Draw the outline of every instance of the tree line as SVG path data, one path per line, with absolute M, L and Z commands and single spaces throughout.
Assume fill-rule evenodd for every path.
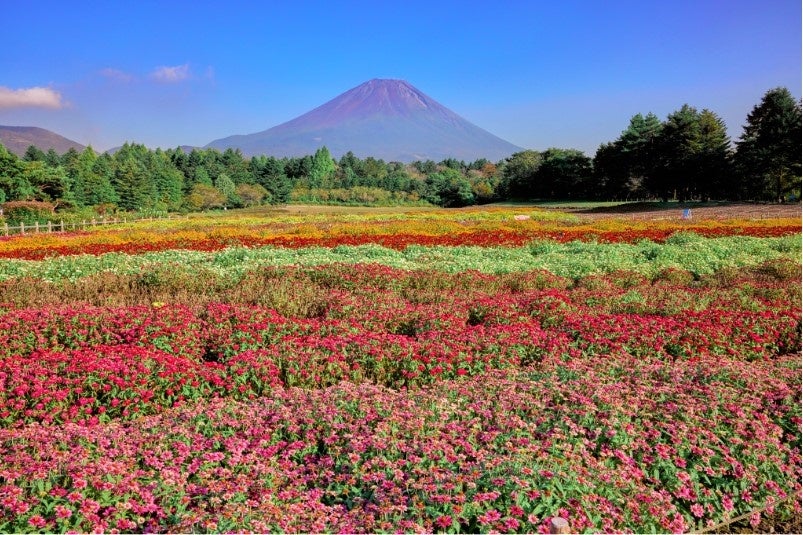
M 98 154 L 90 146 L 81 152 L 71 149 L 62 155 L 30 146 L 20 159 L 0 145 L 0 201 L 42 201 L 64 210 L 92 207 L 97 211 L 189 211 L 293 202 L 392 203 L 428 203 L 443 206 L 460 206 L 512 199 L 588 199 L 611 200 L 645 199 L 781 201 L 801 193 L 801 106 L 784 87 L 768 91 L 748 115 L 744 131 L 733 147 L 724 123 L 713 111 L 684 105 L 662 121 L 652 113 L 634 115 L 618 139 L 601 144 L 592 159 L 577 149 L 550 148 L 544 151 L 524 150 L 496 163 L 481 159 L 469 163 L 452 159 L 419 161 L 407 164 L 368 157 L 361 159 L 350 152 L 335 161 L 325 146 L 308 156 L 287 158 L 260 156 L 245 158 L 239 150 L 192 149 L 149 150 L 143 145 L 128 143 L 115 152 Z

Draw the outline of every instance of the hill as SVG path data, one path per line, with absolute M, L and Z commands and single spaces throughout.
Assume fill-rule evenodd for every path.
M 24 126 L 4 126 L 0 125 L 0 143 L 4 146 L 11 152 L 19 156 L 23 155 L 29 146 L 33 145 L 39 148 L 45 152 L 52 148 L 58 153 L 62 154 L 72 148 L 78 151 L 83 151 L 85 146 L 46 129 L 36 127 Z

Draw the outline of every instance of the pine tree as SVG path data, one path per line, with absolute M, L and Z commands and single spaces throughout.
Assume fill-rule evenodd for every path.
M 698 186 L 702 200 L 707 200 L 712 197 L 722 199 L 734 197 L 733 187 L 729 187 L 732 172 L 731 159 L 730 138 L 727 133 L 727 128 L 723 120 L 710 110 L 704 109 L 699 116 L 700 149 L 697 166 Z
M 742 191 L 748 198 L 757 199 L 782 201 L 785 195 L 796 192 L 800 193 L 801 181 L 801 103 L 796 102 L 787 88 L 775 88 L 766 93 L 759 104 L 753 108 L 747 118 L 747 123 L 737 145 L 736 157 L 742 184 Z

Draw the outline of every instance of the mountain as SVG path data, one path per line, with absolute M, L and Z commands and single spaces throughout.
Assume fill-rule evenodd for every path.
M 84 150 L 85 146 L 46 129 L 36 127 L 14 126 L 4 126 L 0 125 L 0 143 L 4 146 L 11 152 L 22 157 L 29 146 L 33 145 L 46 152 L 50 149 L 54 149 L 57 153 L 62 154 L 73 148 L 79 152 Z
M 467 161 L 483 158 L 495 161 L 505 158 L 522 149 L 472 124 L 403 80 L 374 79 L 359 85 L 309 112 L 287 122 L 264 131 L 246 135 L 236 135 L 212 141 L 205 147 L 214 149 L 238 148 L 247 156 L 263 154 L 280 157 L 311 155 L 324 144 L 337 159 L 350 150 L 361 159 L 370 156 L 388 161 L 442 160 L 449 157 Z

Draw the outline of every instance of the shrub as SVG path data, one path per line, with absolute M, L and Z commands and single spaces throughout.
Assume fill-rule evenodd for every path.
M 32 225 L 36 223 L 46 223 L 54 213 L 54 205 L 48 202 L 32 201 L 13 201 L 2 204 L 3 215 L 10 225 L 18 225 L 22 223 L 26 225 Z

